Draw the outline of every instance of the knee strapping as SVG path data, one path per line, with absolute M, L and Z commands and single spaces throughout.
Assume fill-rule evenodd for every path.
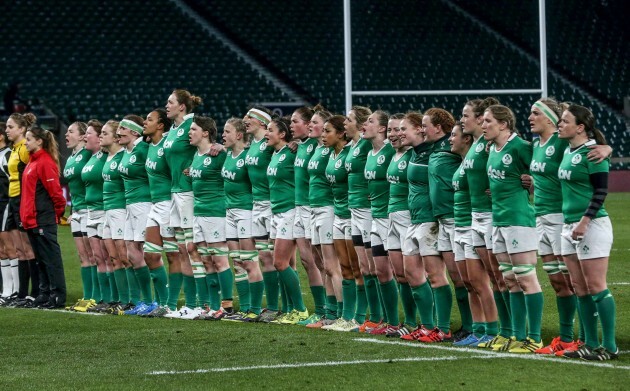
M 241 250 L 240 253 L 240 260 L 246 262 L 244 261 L 251 262 L 258 262 L 259 258 L 258 251 L 252 250 Z
M 515 274 L 517 278 L 526 276 L 531 275 L 536 273 L 536 270 L 535 265 L 514 265 L 512 269 Z
M 193 232 L 192 228 L 184 228 L 183 233 L 184 231 L 184 234 L 185 242 L 188 243 L 193 241 Z
M 563 262 L 559 262 L 558 267 L 561 273 L 565 275 L 568 275 L 569 273 L 569 271 L 565 263 Z
M 163 247 L 153 243 L 149 242 L 144 242 L 143 247 L 144 252 L 147 253 L 152 253 L 161 254 L 163 250 Z
M 561 270 L 559 266 L 560 264 L 559 262 L 555 262 L 551 261 L 553 262 L 547 262 L 543 263 L 543 270 L 549 275 L 553 275 L 561 272 Z
M 175 238 L 177 243 L 180 244 L 185 244 L 185 233 L 182 231 L 176 231 L 175 234 Z
M 228 253 L 229 258 L 230 258 L 234 261 L 239 261 L 240 259 L 240 251 L 238 250 L 230 250 Z
M 198 262 L 194 261 L 191 264 L 194 278 L 205 278 L 206 273 L 204 265 L 202 262 Z
M 214 256 L 228 256 L 229 252 L 228 248 L 226 247 L 208 247 L 206 248 L 207 252 L 207 255 Z
M 507 263 L 499 263 L 499 270 L 505 278 L 506 277 L 513 276 L 514 274 L 513 267 L 511 264 Z
M 169 253 L 177 253 L 179 252 L 179 248 L 177 242 L 171 241 L 164 241 L 163 244 L 163 248 L 164 252 Z

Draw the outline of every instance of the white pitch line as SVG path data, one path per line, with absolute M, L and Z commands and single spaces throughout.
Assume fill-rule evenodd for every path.
M 388 341 L 366 338 L 356 338 L 353 340 L 360 342 L 366 342 L 380 344 L 395 345 L 399 345 L 417 348 L 440 350 L 455 352 L 460 352 L 473 353 L 477 355 L 484 355 L 496 358 L 501 357 L 507 357 L 528 360 L 557 362 L 566 364 L 581 365 L 615 369 L 630 370 L 630 366 L 625 366 L 615 365 L 608 363 L 602 363 L 589 361 L 568 359 L 564 358 L 549 357 L 542 355 L 528 354 L 502 353 L 478 349 L 443 346 L 432 344 L 428 345 L 426 344 L 397 341 Z
M 146 373 L 149 375 L 165 375 L 188 374 L 198 374 L 218 372 L 227 372 L 266 369 L 281 369 L 296 368 L 317 367 L 332 366 L 349 365 L 372 364 L 406 362 L 435 361 L 452 361 L 471 358 L 496 358 L 484 356 L 470 357 L 444 356 L 446 357 L 415 357 L 401 358 L 383 359 L 363 360 L 341 361 L 335 361 L 313 362 L 289 364 L 263 365 L 236 367 L 229 367 L 191 370 L 171 371 L 153 371 Z
M 609 282 L 608 285 L 630 285 L 630 282 Z

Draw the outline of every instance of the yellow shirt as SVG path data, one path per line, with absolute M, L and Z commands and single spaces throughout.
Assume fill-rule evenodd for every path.
M 16 197 L 20 195 L 21 191 L 21 175 L 30 159 L 30 155 L 25 146 L 25 138 L 13 145 L 12 152 L 8 161 L 9 181 L 9 191 L 8 193 L 9 197 Z

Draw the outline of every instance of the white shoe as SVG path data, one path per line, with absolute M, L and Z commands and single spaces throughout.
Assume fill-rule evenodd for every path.
M 188 307 L 184 306 L 179 309 L 181 310 L 173 311 L 171 312 L 165 315 L 164 314 L 164 318 L 168 318 L 177 319 L 182 317 L 183 315 L 188 313 L 192 311 L 193 310 Z
M 344 322 L 346 323 L 334 329 L 334 331 L 347 332 L 358 330 L 360 326 L 356 321 L 357 320 L 353 319 L 349 321 Z
M 199 317 L 203 310 L 201 307 L 197 307 L 193 309 L 188 309 L 188 311 L 180 316 L 180 319 L 189 320 L 193 320 Z
M 344 319 L 342 318 L 338 318 L 331 324 L 323 326 L 322 327 L 323 330 L 331 330 L 336 331 L 336 328 L 341 326 L 348 322 Z

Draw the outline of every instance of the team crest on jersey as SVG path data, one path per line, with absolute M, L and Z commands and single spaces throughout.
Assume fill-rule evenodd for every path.
M 336 161 L 335 165 L 335 169 L 339 169 L 342 165 L 343 163 L 341 159 L 340 159 Z
M 329 154 L 330 150 L 327 146 L 326 148 L 324 148 L 322 152 L 322 156 L 325 156 Z
M 547 147 L 547 148 L 545 152 L 547 156 L 552 156 L 555 152 L 555 148 L 554 146 L 551 146 Z
M 356 157 L 359 155 L 360 151 L 358 148 L 355 148 L 353 152 L 353 156 Z
M 83 157 L 82 155 L 78 155 L 75 160 L 76 162 L 80 162 L 83 158 Z
M 236 166 L 239 168 L 243 167 L 245 164 L 245 163 L 244 159 L 240 159 L 236 162 Z
M 264 151 L 267 147 L 267 143 L 266 142 L 262 142 L 259 148 L 260 151 Z
M 210 165 L 212 161 L 211 157 L 206 157 L 204 160 L 203 165 L 206 166 Z
M 505 154 L 502 158 L 502 160 L 503 164 L 508 165 L 510 165 L 511 164 L 513 160 L 510 154 Z
M 582 159 L 582 156 L 579 154 L 577 154 L 571 159 L 571 163 L 574 165 L 576 165 L 580 163 Z
M 478 143 L 475 149 L 475 150 L 478 154 L 480 152 L 484 149 L 484 145 L 482 143 Z
M 115 170 L 117 167 L 117 163 L 118 162 L 114 161 L 110 164 L 110 169 L 113 170 Z
M 281 162 L 285 160 L 286 157 L 287 156 L 283 154 L 283 156 L 282 154 L 279 158 L 279 162 Z
M 177 132 L 177 136 L 180 137 L 184 134 L 184 129 L 179 129 Z
M 309 153 L 310 154 L 313 150 L 313 146 L 312 144 L 308 146 L 307 149 L 307 153 Z
M 136 156 L 134 155 L 132 155 L 129 160 L 129 162 L 133 164 L 134 163 L 136 162 Z
M 384 155 L 380 155 L 377 159 L 377 163 L 380 165 L 384 163 L 386 158 L 385 157 Z
M 164 152 L 163 148 L 159 148 L 157 152 L 158 157 L 162 157 L 164 154 Z
M 103 152 L 101 151 L 99 151 L 96 155 L 97 159 L 99 159 L 103 156 Z
M 403 160 L 404 161 L 399 162 L 398 165 L 398 169 L 400 170 L 404 170 L 407 166 L 407 162 Z

